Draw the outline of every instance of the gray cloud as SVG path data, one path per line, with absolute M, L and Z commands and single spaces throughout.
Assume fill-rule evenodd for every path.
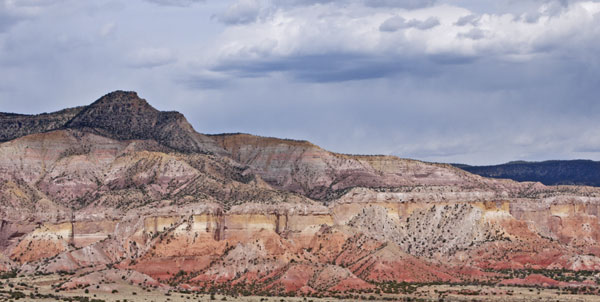
M 6 13 L 7 12 L 0 11 L 0 33 L 1 33 L 5 31 L 12 26 L 16 24 L 19 20 L 20 19 L 16 17 Z
M 28 17 L 28 13 L 22 9 L 24 5 L 27 9 L 26 3 L 22 3 L 5 0 L 0 0 L 0 34 L 6 31 L 11 27 Z
M 361 4 L 367 7 L 384 8 L 400 8 L 413 9 L 427 7 L 434 4 L 436 0 L 290 0 L 276 0 L 272 1 L 254 0 L 236 0 L 222 13 L 218 15 L 218 19 L 222 22 L 228 24 L 246 24 L 256 21 L 261 15 L 267 15 L 272 13 L 279 8 L 286 8 L 302 6 L 307 6 L 319 4 L 327 4 L 341 6 L 346 6 L 352 4 Z M 413 27 L 421 29 L 427 29 L 440 24 L 435 22 L 435 18 L 424 21 L 411 20 L 407 27 Z M 163 1 L 161 0 L 147 0 L 150 1 Z
M 319 82 L 319 83 L 352 81 L 368 79 L 383 78 L 394 74 L 405 73 L 415 77 L 430 75 L 435 72 L 433 64 L 428 58 L 410 57 L 376 57 L 347 53 L 333 53 L 325 55 L 315 55 L 257 61 L 238 61 L 224 62 L 220 65 L 215 67 L 212 71 L 225 72 L 234 76 L 246 78 L 261 77 L 278 72 L 285 72 L 291 75 L 296 79 L 307 82 Z
M 455 24 L 455 25 L 460 26 L 464 26 L 469 24 L 472 25 L 477 25 L 476 23 L 479 18 L 479 16 L 472 14 L 471 14 L 459 18 Z
M 143 0 L 145 1 L 156 4 L 166 6 L 173 6 L 186 7 L 192 5 L 192 4 L 201 3 L 205 2 L 207 0 Z
M 410 28 L 416 28 L 421 30 L 425 30 L 430 29 L 439 25 L 440 25 L 440 22 L 438 18 L 434 17 L 430 17 L 423 21 L 413 19 L 407 22 L 407 26 Z
M 170 64 L 176 61 L 176 58 L 173 53 L 169 49 L 165 48 L 143 48 L 135 51 L 129 56 L 129 62 L 130 66 L 138 68 L 151 68 L 165 65 Z
M 361 4 L 369 7 L 394 8 L 392 7 L 400 8 L 413 9 L 426 7 L 435 4 L 437 0 L 275 0 L 276 5 L 283 6 L 302 6 L 320 4 L 338 4 L 342 5 L 355 4 Z
M 420 8 L 430 6 L 437 2 L 436 0 L 362 0 L 366 5 L 374 7 L 398 7 L 410 9 Z
M 398 16 L 395 16 L 388 19 L 382 23 L 379 27 L 380 31 L 387 32 L 394 32 L 400 29 L 406 28 L 407 24 L 406 20 L 402 17 Z
M 225 12 L 219 16 L 219 20 L 227 24 L 244 24 L 248 23 L 253 22 L 258 18 L 261 11 L 261 3 L 257 0 L 238 0 L 238 1 L 229 6 Z
M 231 85 L 231 79 L 223 76 L 219 74 L 204 72 L 205 73 L 188 74 L 181 76 L 176 79 L 176 82 L 189 89 L 200 90 L 214 90 L 226 88 Z
M 478 28 L 474 28 L 465 33 L 460 33 L 458 36 L 462 38 L 465 38 L 475 40 L 479 40 L 484 38 L 485 37 L 485 33 L 482 29 Z

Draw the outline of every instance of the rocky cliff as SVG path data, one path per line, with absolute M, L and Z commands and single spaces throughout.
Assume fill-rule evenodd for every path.
M 509 272 L 571 272 L 600 270 L 600 190 L 592 187 L 568 186 L 548 186 L 538 183 L 488 179 L 451 166 L 385 156 L 359 156 L 331 153 L 308 142 L 236 134 L 208 136 L 196 133 L 180 113 L 159 112 L 132 92 L 113 92 L 87 106 L 39 116 L 0 115 L 3 142 L 0 147 L 0 270 L 17 270 L 23 274 L 74 272 L 60 287 L 67 289 L 113 278 L 130 278 L 142 287 L 147 286 L 207 291 L 216 289 L 248 293 L 277 293 L 334 294 L 339 292 L 395 290 L 401 282 L 503 283 L 520 281 Z M 582 279 L 567 284 L 581 287 Z

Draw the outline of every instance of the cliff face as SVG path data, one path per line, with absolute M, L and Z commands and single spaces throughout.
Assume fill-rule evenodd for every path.
M 509 282 L 505 269 L 531 269 L 600 270 L 600 190 L 590 187 L 567 186 L 549 187 L 541 184 L 487 179 L 447 165 L 433 164 L 387 156 L 354 156 L 331 153 L 307 142 L 258 137 L 244 134 L 207 136 L 196 133 L 180 114 L 159 112 L 132 93 L 114 92 L 88 106 L 53 114 L 55 122 L 41 123 L 38 116 L 19 116 L 28 122 L 4 131 L 7 141 L 0 144 L 0 270 L 16 269 L 25 274 L 67 271 L 95 273 L 79 277 L 74 276 L 61 286 L 68 288 L 123 276 L 126 269 L 137 272 L 125 276 L 157 286 L 204 290 L 215 287 L 236 291 L 265 292 L 329 293 L 358 290 L 373 291 L 393 282 Z M 0 123 L 13 126 L 15 115 L 1 115 Z
M 259 137 L 245 134 L 233 134 L 212 136 L 222 148 L 228 151 L 233 159 L 248 166 L 265 181 L 278 188 L 299 193 L 318 200 L 333 200 L 344 194 L 349 188 L 358 187 L 381 188 L 395 188 L 420 186 L 477 187 L 483 188 L 485 180 L 450 166 L 433 164 L 389 156 L 357 156 L 333 153 L 322 149 L 308 142 Z
M 27 136 L 0 145 L 0 179 L 1 183 L 0 206 L 5 216 L 17 220 L 45 220 L 52 216 L 58 220 L 74 210 L 84 210 L 92 206 L 105 208 L 97 214 L 102 215 L 145 205 L 163 202 L 169 204 L 185 204 L 199 202 L 216 202 L 227 208 L 233 205 L 253 201 L 267 203 L 276 203 L 288 200 L 300 202 L 313 202 L 306 198 L 283 191 L 274 190 L 269 185 L 246 173 L 247 168 L 225 157 L 202 154 L 166 153 L 169 149 L 154 141 L 142 140 L 116 140 L 91 133 L 68 129 Z M 57 211 L 38 211 L 44 205 Z

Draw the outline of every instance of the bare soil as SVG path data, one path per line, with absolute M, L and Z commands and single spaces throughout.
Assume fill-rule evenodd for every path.
M 153 301 L 157 302 L 196 301 L 245 301 L 249 302 L 318 301 L 358 301 L 362 300 L 373 301 L 561 301 L 582 301 L 600 301 L 600 297 L 592 295 L 577 295 L 568 293 L 562 289 L 502 286 L 478 286 L 436 285 L 420 286 L 414 293 L 397 295 L 387 294 L 348 294 L 343 297 L 263 297 L 256 296 L 240 297 L 227 296 L 216 294 L 212 295 L 196 293 L 187 293 L 150 288 L 145 289 L 125 282 L 119 282 L 111 284 L 107 291 L 107 286 L 93 286 L 72 290 L 56 290 L 52 285 L 58 284 L 66 280 L 66 276 L 56 275 L 46 275 L 44 276 L 22 276 L 8 279 L 0 280 L 0 301 L 79 301 L 98 302 L 102 301 L 121 302 L 132 302 Z

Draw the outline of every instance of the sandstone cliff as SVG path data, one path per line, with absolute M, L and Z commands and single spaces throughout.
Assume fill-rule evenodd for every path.
M 256 293 L 296 292 L 305 294 L 384 290 L 400 282 L 516 282 L 505 270 L 600 271 L 600 190 L 591 187 L 555 186 L 483 178 L 448 165 L 428 163 L 389 156 L 359 156 L 331 153 L 308 142 L 236 134 L 208 136 L 196 133 L 181 114 L 158 112 L 132 92 L 114 92 L 87 106 L 39 116 L 0 115 L 4 141 L 0 147 L 0 270 L 18 270 L 25 274 L 68 271 L 81 273 L 62 285 L 64 289 L 111 278 L 129 278 L 144 286 L 177 287 L 194 290 L 220 289 Z

